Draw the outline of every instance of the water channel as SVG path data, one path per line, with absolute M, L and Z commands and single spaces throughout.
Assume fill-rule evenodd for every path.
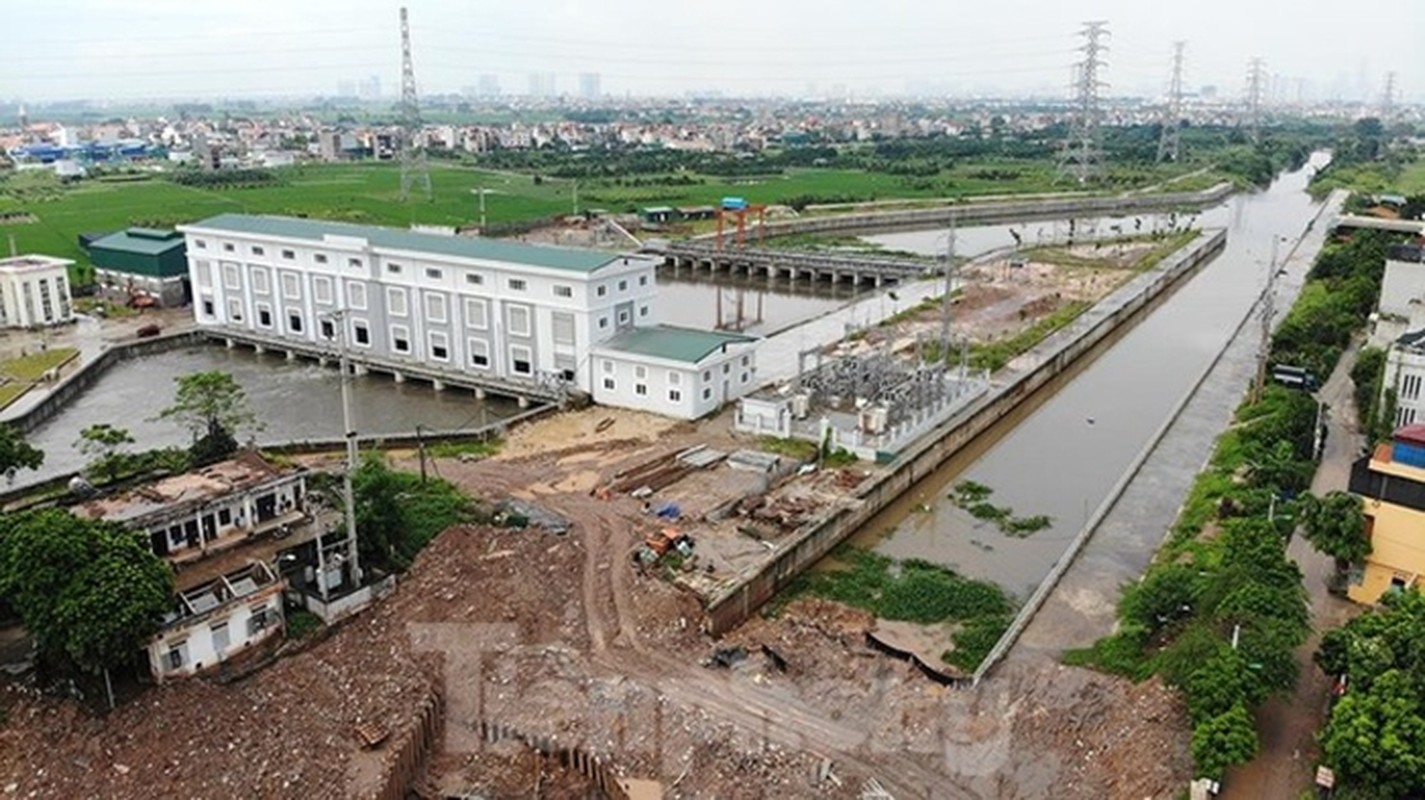
M 1265 284 L 1273 236 L 1299 237 L 1320 207 L 1305 192 L 1311 166 L 1280 177 L 1266 192 L 1238 196 L 1200 215 L 1200 226 L 1228 228 L 1228 247 L 1091 363 L 1084 364 L 1038 407 L 1023 409 L 997 442 L 991 437 L 947 464 L 875 518 L 853 537 L 853 543 L 898 558 L 920 558 L 956 568 L 968 576 L 995 581 L 1022 598 L 1031 592 L 1062 554 L 1068 543 L 1228 339 Z M 1048 515 L 1053 526 L 1024 538 L 1012 538 L 955 506 L 946 496 L 956 482 L 969 479 L 992 488 L 994 505 L 1012 508 L 1015 516 Z M 878 236 L 874 239 L 897 249 L 935 252 L 944 250 L 943 232 L 926 231 Z M 995 241 L 993 233 L 958 233 L 985 249 L 1012 244 L 1007 228 L 1013 227 L 1032 243 L 1032 225 L 1000 226 L 1002 239 Z M 1302 251 L 1297 262 L 1315 255 Z

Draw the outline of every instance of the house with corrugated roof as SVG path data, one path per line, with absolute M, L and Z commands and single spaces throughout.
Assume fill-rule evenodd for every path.
M 186 304 L 189 298 L 188 275 L 184 236 L 180 231 L 133 227 L 92 240 L 86 247 L 95 269 L 95 280 L 104 299 L 128 305 L 172 307 Z

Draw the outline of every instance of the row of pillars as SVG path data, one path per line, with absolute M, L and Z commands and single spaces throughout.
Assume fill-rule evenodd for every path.
M 834 283 L 865 284 L 880 287 L 887 283 L 899 282 L 900 276 L 880 272 L 866 273 L 842 270 L 765 265 L 761 266 L 748 262 L 715 261 L 694 257 L 669 256 L 666 262 L 673 268 L 675 277 L 685 266 L 696 270 L 704 264 L 711 272 L 717 272 L 720 265 L 726 265 L 726 272 L 733 274 L 743 272 L 750 277 L 761 271 L 769 281 L 784 277 L 794 281 L 801 278 L 816 280 L 825 278 Z
M 397 384 L 405 383 L 409 376 L 399 370 L 389 369 L 384 371 L 389 373 Z M 352 366 L 353 374 L 359 377 L 371 374 L 368 366 L 353 362 Z M 337 359 L 322 354 L 315 357 L 319 366 L 325 367 L 337 363 Z M 435 391 L 445 391 L 449 384 L 439 379 L 423 379 L 428 381 Z M 294 350 L 284 348 L 276 351 L 284 353 L 286 360 L 291 361 L 296 360 L 303 355 Z M 474 397 L 478 400 L 485 400 L 488 394 L 486 389 L 476 385 L 473 389 Z M 529 408 L 530 399 L 523 395 L 515 395 L 514 398 L 521 409 Z M 253 352 L 260 355 L 269 352 L 269 348 L 261 344 L 252 344 Z M 235 349 L 239 343 L 234 338 L 225 338 L 224 342 L 227 349 Z

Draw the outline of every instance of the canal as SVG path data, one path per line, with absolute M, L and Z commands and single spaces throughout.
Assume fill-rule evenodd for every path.
M 969 576 L 994 581 L 1021 597 L 1027 596 L 1064 552 L 1068 543 L 1222 348 L 1265 284 L 1273 237 L 1290 237 L 1280 252 L 1287 253 L 1321 207 L 1305 194 L 1310 167 L 1282 176 L 1265 192 L 1239 196 L 1201 215 L 1199 225 L 1228 229 L 1227 248 L 1093 361 L 1082 365 L 1036 407 L 1024 408 L 1006 425 L 948 463 L 876 517 L 852 538 L 853 543 L 898 558 L 919 558 L 950 566 Z M 1017 518 L 1044 514 L 1053 520 L 1049 528 L 1019 539 L 974 518 L 946 498 L 952 487 L 962 480 L 972 480 L 994 490 L 988 502 L 1011 509 Z M 898 249 L 930 251 L 944 249 L 943 233 L 927 231 L 876 238 Z M 1295 255 L 1284 283 L 1299 282 L 1315 253 L 1304 248 Z M 1004 241 L 984 241 L 986 249 L 1013 243 L 1001 225 Z M 1316 156 L 1312 165 L 1324 164 L 1325 156 Z

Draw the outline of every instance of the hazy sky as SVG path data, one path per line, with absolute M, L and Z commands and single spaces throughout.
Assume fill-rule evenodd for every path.
M 1224 96 L 1242 95 L 1248 58 L 1263 57 L 1283 100 L 1294 100 L 1300 86 L 1307 97 L 1376 99 L 1382 92 L 1387 71 L 1397 71 L 1400 97 L 1414 100 L 1425 65 L 1418 42 L 1425 29 L 1425 3 L 1409 0 L 1380 9 L 1389 20 L 1352 22 L 1355 6 L 1341 0 L 946 0 L 659 0 L 469 0 L 409 0 L 417 84 L 422 92 L 454 91 L 477 84 L 480 74 L 496 74 L 506 95 L 526 92 L 531 71 L 553 72 L 559 92 L 575 92 L 579 72 L 599 72 L 605 94 L 678 95 L 690 90 L 717 89 L 728 95 L 821 94 L 840 88 L 859 94 L 936 89 L 953 93 L 1065 95 L 1078 41 L 1073 34 L 1084 20 L 1106 20 L 1112 33 L 1106 73 L 1110 94 L 1160 94 L 1167 83 L 1173 40 L 1188 41 L 1185 85 L 1216 85 Z M 335 93 L 339 84 L 378 75 L 384 94 L 399 93 L 398 3 L 375 0 L 25 0 L 3 8 L 4 56 L 0 60 L 0 96 L 37 102 L 49 99 L 248 96 Z

